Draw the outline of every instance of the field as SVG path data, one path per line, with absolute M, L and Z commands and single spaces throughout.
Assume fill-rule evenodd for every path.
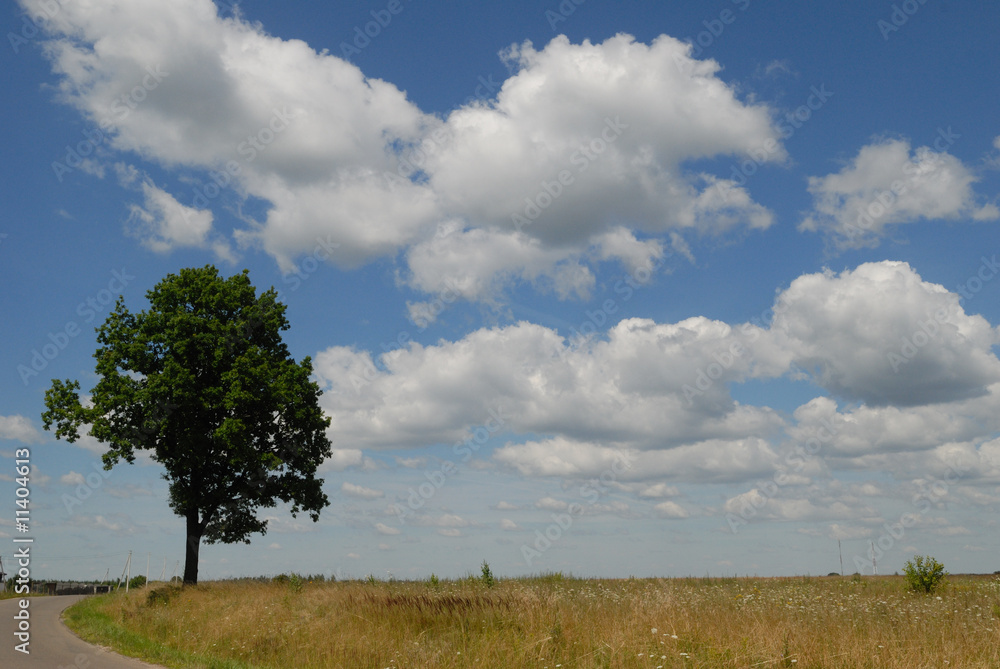
M 951 576 L 943 589 L 930 595 L 907 591 L 902 577 L 835 577 L 594 580 L 555 575 L 498 581 L 490 587 L 477 578 L 435 582 L 322 582 L 294 577 L 277 581 L 224 581 L 183 588 L 159 584 L 129 592 L 89 598 L 70 610 L 68 623 L 83 638 L 174 667 L 372 668 L 441 667 L 644 667 L 720 667 L 927 668 L 1000 667 L 1000 579 L 994 576 Z

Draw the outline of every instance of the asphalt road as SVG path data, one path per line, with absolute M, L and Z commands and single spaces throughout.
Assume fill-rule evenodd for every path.
M 78 595 L 48 597 L 31 597 L 27 610 L 29 614 L 30 654 L 21 653 L 14 647 L 22 642 L 15 635 L 18 631 L 19 621 L 13 617 L 21 611 L 18 599 L 0 600 L 0 666 L 4 669 L 154 669 L 160 665 L 153 665 L 119 655 L 84 642 L 73 634 L 60 620 L 61 612 L 84 596 Z

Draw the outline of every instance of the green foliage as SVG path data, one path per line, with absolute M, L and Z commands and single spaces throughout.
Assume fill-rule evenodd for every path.
M 439 578 L 433 573 L 432 573 L 429 578 L 429 582 L 431 586 L 436 587 L 439 585 Z
M 281 332 L 290 328 L 274 288 L 257 295 L 246 271 L 224 280 L 213 265 L 168 275 L 147 293 L 149 310 L 130 313 L 121 297 L 98 331 L 97 384 L 92 390 L 90 406 L 81 404 L 79 382 L 54 380 L 45 397 L 44 428 L 55 428 L 56 438 L 77 441 L 82 427 L 109 449 L 101 456 L 107 470 L 122 460 L 134 464 L 137 451 L 146 451 L 166 470 L 171 508 L 187 522 L 184 582 L 197 583 L 198 550 L 203 537 L 208 543 L 249 543 L 251 534 L 267 532 L 267 521 L 256 518 L 257 507 L 272 508 L 280 501 L 290 504 L 292 516 L 307 511 L 314 522 L 329 501 L 316 474 L 318 465 L 332 452 L 325 430 L 330 424 L 317 404 L 321 389 L 309 378 L 313 368 L 308 357 L 296 363 L 281 339 Z
M 176 595 L 181 591 L 179 587 L 175 585 L 167 585 L 169 586 L 155 588 L 150 590 L 147 595 L 147 605 L 152 606 L 160 604 L 166 604 Z
M 304 582 L 302 578 L 297 574 L 293 573 L 289 579 L 288 585 L 291 592 L 297 593 L 301 592 L 304 586 Z
M 146 585 L 147 581 L 146 577 L 143 575 L 138 575 L 131 578 L 128 583 L 129 588 L 132 589 L 140 588 Z
M 371 585 L 377 585 L 378 582 L 374 575 L 370 573 L 367 577 L 367 582 Z
M 945 578 L 948 574 L 944 569 L 944 565 L 931 556 L 923 556 L 915 555 L 913 559 L 906 562 L 903 569 L 905 578 L 908 585 L 914 591 L 932 592 L 942 585 Z
M 490 568 L 488 562 L 484 560 L 481 567 L 481 581 L 486 587 L 491 588 L 495 586 L 495 580 Z

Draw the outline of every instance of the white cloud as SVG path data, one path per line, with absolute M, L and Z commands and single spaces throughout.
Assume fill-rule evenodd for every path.
M 517 510 L 521 508 L 516 505 L 509 503 L 505 501 L 500 501 L 494 508 L 498 510 Z
M 462 530 L 451 528 L 443 528 L 438 530 L 437 529 L 437 533 L 443 536 L 450 537 L 459 537 L 463 536 Z
M 522 433 L 559 434 L 561 439 L 586 440 L 598 434 L 611 441 L 641 448 L 663 448 L 710 439 L 733 439 L 770 433 L 781 425 L 781 419 L 770 409 L 739 405 L 729 396 L 726 383 L 744 378 L 751 368 L 749 356 L 733 356 L 727 351 L 746 338 L 725 323 L 696 317 L 674 324 L 657 324 L 644 318 L 621 321 L 608 332 L 607 339 L 568 344 L 552 329 L 527 323 L 474 331 L 455 343 L 443 341 L 434 346 L 413 345 L 381 356 L 378 368 L 369 353 L 339 346 L 317 353 L 314 369 L 324 393 L 320 401 L 332 420 L 330 435 L 369 448 L 395 448 L 432 443 L 455 443 L 471 436 L 469 430 L 490 420 L 492 411 L 504 420 L 503 429 Z M 704 392 L 692 389 L 700 373 L 727 356 L 732 359 L 719 380 Z
M 741 156 L 770 142 L 769 158 L 780 162 L 785 155 L 766 105 L 744 103 L 720 77 L 717 62 L 691 59 L 689 45 L 663 34 L 647 45 L 621 34 L 600 43 L 573 44 L 561 35 L 539 50 L 527 41 L 501 54 L 514 71 L 491 102 L 474 101 L 441 117 L 424 113 L 394 84 L 365 76 L 355 65 L 294 39 L 280 39 L 237 17 L 221 18 L 210 0 L 129 3 L 99 0 L 65 7 L 49 22 L 48 48 L 63 99 L 101 129 L 102 144 L 172 168 L 191 168 L 213 174 L 184 194 L 169 194 L 147 182 L 144 206 L 133 209 L 144 243 L 157 250 L 211 244 L 218 255 L 228 258 L 229 244 L 211 238 L 211 214 L 205 207 L 223 189 L 270 203 L 265 217 L 234 233 L 240 245 L 260 245 L 289 271 L 297 255 L 313 252 L 319 238 L 336 241 L 322 256 L 345 268 L 403 252 L 410 269 L 404 278 L 423 292 L 440 293 L 445 275 L 463 283 L 465 298 L 490 300 L 507 281 L 530 281 L 566 297 L 587 294 L 593 283 L 590 263 L 617 259 L 629 267 L 660 252 L 660 238 L 683 228 L 716 235 L 736 227 L 767 228 L 773 216 L 733 183 L 690 170 L 688 163 L 717 156 Z M 432 237 L 442 223 L 457 226 L 446 242 Z M 526 211 L 533 221 L 517 232 L 511 216 Z M 20 0 L 25 9 L 37 12 L 45 0 Z M 636 240 L 635 230 L 654 239 Z
M 75 486 L 85 484 L 85 477 L 80 473 L 74 471 L 70 471 L 59 478 L 60 484 Z
M 383 491 L 368 488 L 347 482 L 343 482 L 341 489 L 342 493 L 350 497 L 367 500 L 372 500 L 381 498 L 385 496 Z
M 654 511 L 659 517 L 675 519 L 684 519 L 690 516 L 689 512 L 678 504 L 669 500 L 660 503 L 654 506 Z
M 1000 342 L 1000 333 L 981 316 L 965 314 L 959 296 L 940 285 L 926 282 L 906 263 L 887 261 L 865 264 L 837 275 L 829 271 L 800 276 L 778 298 L 769 338 L 791 356 L 791 362 L 832 393 L 851 401 L 863 401 L 870 405 L 914 405 L 955 400 L 984 395 L 989 384 L 1000 380 L 1000 363 L 990 348 Z
M 786 472 L 792 485 L 805 485 L 831 468 L 884 470 L 904 479 L 920 471 L 943 473 L 952 461 L 966 462 L 967 480 L 985 483 L 1000 475 L 991 459 L 1000 418 L 1000 362 L 993 353 L 1000 331 L 978 315 L 966 314 L 956 294 L 922 279 L 907 263 L 882 261 L 835 274 L 829 271 L 797 277 L 776 299 L 774 320 L 766 329 L 759 323 L 729 324 L 696 316 L 671 324 L 631 318 L 610 326 L 604 335 L 568 342 L 552 329 L 527 323 L 477 330 L 456 341 L 427 346 L 414 343 L 374 360 L 369 352 L 333 346 L 316 356 L 316 373 L 324 393 L 320 402 L 332 419 L 331 434 L 366 448 L 401 448 L 475 440 L 482 453 L 492 450 L 491 462 L 527 476 L 587 479 L 612 470 L 625 491 L 650 499 L 674 496 L 677 482 L 738 482 L 771 478 L 779 466 L 789 471 L 788 450 L 821 436 L 822 459 L 809 459 L 800 470 Z M 767 407 L 733 401 L 731 383 L 786 376 L 810 380 L 833 395 L 808 401 L 786 418 Z
M 386 535 L 398 535 L 402 532 L 400 529 L 389 526 L 382 523 L 377 523 L 375 526 L 376 531 L 381 534 Z
M 34 443 L 39 443 L 43 440 L 41 434 L 28 418 L 20 415 L 13 415 L 9 416 L 0 416 L 0 439 L 5 439 L 14 440 L 29 444 Z
M 506 531 L 513 531 L 521 529 L 513 520 L 507 519 L 501 519 L 500 524 L 500 529 Z
M 51 482 L 51 477 L 47 475 L 42 474 L 40 469 L 36 465 L 32 464 L 30 470 L 30 482 L 35 485 L 44 486 Z
M 925 220 L 968 218 L 975 220 L 990 220 L 1000 217 L 996 205 L 978 205 L 971 186 L 979 179 L 960 160 L 943 150 L 935 151 L 929 147 L 919 147 L 912 152 L 908 141 L 898 139 L 880 141 L 864 146 L 850 164 L 837 173 L 809 179 L 809 191 L 814 195 L 814 210 L 799 226 L 800 230 L 821 231 L 831 236 L 835 244 L 841 248 L 875 247 L 886 233 L 889 226 Z
M 568 503 L 560 500 L 557 500 L 551 497 L 545 497 L 535 502 L 535 507 L 541 509 L 553 511 L 562 511 L 568 508 Z
M 638 491 L 638 496 L 642 498 L 655 498 L 674 497 L 679 495 L 679 490 L 675 487 L 661 482 L 643 487 Z
M 157 187 L 149 181 L 145 181 L 141 186 L 144 197 L 144 206 L 132 204 L 128 227 L 129 233 L 140 239 L 145 246 L 158 253 L 167 253 L 179 248 L 212 248 L 218 258 L 232 262 L 234 258 L 227 242 L 210 239 L 214 215 L 209 209 L 198 210 L 181 204 L 172 195 Z
M 396 457 L 395 460 L 396 464 L 404 468 L 413 469 L 425 467 L 427 464 L 427 459 L 422 457 L 410 458 L 406 458 Z
M 362 452 L 357 449 L 332 449 L 331 457 L 325 460 L 318 470 L 319 472 L 338 471 L 342 471 L 350 467 L 361 466 L 364 462 L 364 458 Z

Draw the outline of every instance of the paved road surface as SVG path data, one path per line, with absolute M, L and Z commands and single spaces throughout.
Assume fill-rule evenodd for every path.
M 18 622 L 14 617 L 20 610 L 18 599 L 0 600 L 0 666 L 4 669 L 148 669 L 158 667 L 110 652 L 84 642 L 74 635 L 60 620 L 61 612 L 84 596 L 56 596 L 52 597 L 31 597 L 28 609 L 30 616 L 30 655 L 15 650 L 15 645 L 22 643 L 13 635 L 17 630 Z

